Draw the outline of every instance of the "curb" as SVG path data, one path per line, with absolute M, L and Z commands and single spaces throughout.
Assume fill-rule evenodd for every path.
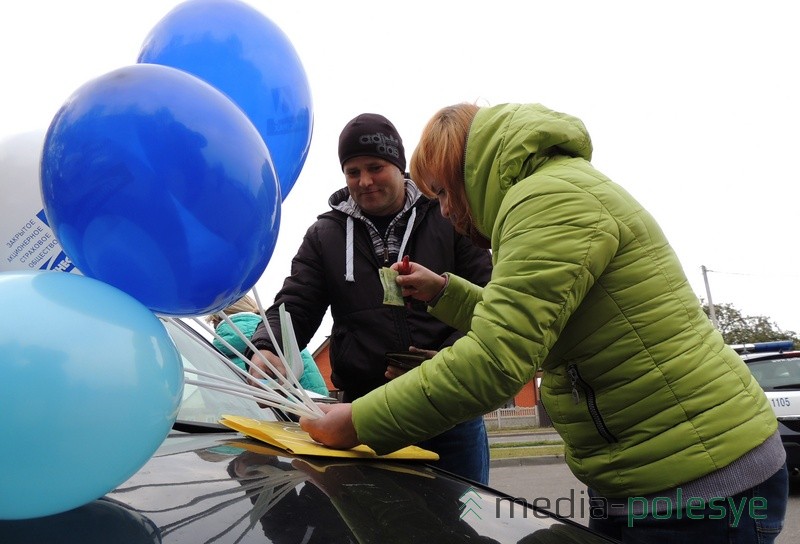
M 535 436 L 538 434 L 549 434 L 549 431 L 538 431 L 516 432 L 506 432 L 488 431 L 487 434 L 488 438 L 495 437 L 504 437 L 527 436 Z M 554 433 L 554 431 L 551 432 Z
M 497 438 L 522 437 L 535 437 L 539 435 L 558 435 L 558 433 L 551 429 L 547 429 L 543 430 L 511 431 L 487 431 L 487 435 L 488 439 Z
M 517 466 L 540 465 L 547 465 L 564 463 L 565 461 L 564 456 L 552 455 L 542 455 L 544 456 L 521 457 L 490 460 L 490 468 L 511 467 Z

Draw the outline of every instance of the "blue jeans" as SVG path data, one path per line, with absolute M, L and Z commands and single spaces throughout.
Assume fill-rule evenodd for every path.
M 760 484 L 725 500 L 713 498 L 705 509 L 691 509 L 692 516 L 688 516 L 686 509 L 671 515 L 621 516 L 609 516 L 605 519 L 590 518 L 589 528 L 627 544 L 638 543 L 677 543 L 692 542 L 706 544 L 769 544 L 774 542 L 782 528 L 788 500 L 788 472 L 785 464 L 775 474 Z
M 439 460 L 430 464 L 444 470 L 485 485 L 488 483 L 489 469 L 489 454 L 488 439 L 483 418 L 479 417 L 459 424 L 451 429 L 439 435 L 418 443 L 418 446 L 435 452 L 441 456 Z

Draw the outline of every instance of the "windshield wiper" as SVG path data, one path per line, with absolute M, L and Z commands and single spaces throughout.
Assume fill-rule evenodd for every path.
M 779 385 L 771 387 L 772 390 L 795 389 L 796 389 L 800 390 L 800 383 L 796 383 L 794 384 L 789 384 Z
M 195 422 L 181 421 L 175 421 L 172 427 L 173 430 L 182 432 L 193 433 L 226 433 L 237 432 L 228 427 L 218 423 Z

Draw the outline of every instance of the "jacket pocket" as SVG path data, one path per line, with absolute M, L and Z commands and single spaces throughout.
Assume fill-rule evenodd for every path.
M 576 364 L 569 364 L 566 369 L 572 385 L 572 395 L 574 404 L 579 404 L 584 397 L 591 418 L 599 434 L 609 443 L 616 443 L 618 440 L 609 429 L 605 423 L 597 405 L 597 401 L 596 396 L 590 384 L 582 378 Z

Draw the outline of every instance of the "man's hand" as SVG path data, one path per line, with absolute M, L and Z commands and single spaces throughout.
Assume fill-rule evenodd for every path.
M 387 366 L 384 376 L 389 380 L 394 379 L 406 373 L 408 369 L 401 368 L 390 363 Z M 429 350 L 418 348 L 414 346 L 409 346 L 409 352 L 423 355 L 426 360 L 434 357 L 439 352 L 436 350 Z
M 328 447 L 336 449 L 349 449 L 360 444 L 352 420 L 352 405 L 348 403 L 340 404 L 323 404 L 319 405 L 325 414 L 322 418 L 312 419 L 301 415 L 299 422 L 301 428 L 309 434 L 312 439 Z
M 264 378 L 260 372 L 254 368 L 254 366 L 262 370 L 269 377 L 275 378 L 275 374 L 266 364 L 263 360 L 265 357 L 270 363 L 270 364 L 284 376 L 286 375 L 286 371 L 282 362 L 278 356 L 270 351 L 265 349 L 263 349 L 258 352 L 253 354 L 250 361 L 251 362 L 249 372 L 252 377 L 256 380 L 263 380 Z
M 414 353 L 418 353 L 424 355 L 426 359 L 430 359 L 434 357 L 438 352 L 438 350 L 430 350 L 426 349 L 418 348 L 414 346 L 409 346 L 409 352 Z
M 446 278 L 434 272 L 415 262 L 408 262 L 407 273 L 398 275 L 395 281 L 401 287 L 402 295 L 405 297 L 409 296 L 416 299 L 424 302 L 428 302 L 436 296 L 446 285 Z M 399 271 L 404 265 L 404 263 L 393 263 L 390 268 Z
M 396 378 L 406 373 L 407 370 L 391 365 L 387 365 L 384 375 L 386 379 L 391 380 Z

